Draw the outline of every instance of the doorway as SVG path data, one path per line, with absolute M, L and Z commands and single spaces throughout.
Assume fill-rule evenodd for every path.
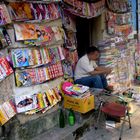
M 104 23 L 102 16 L 100 16 L 90 19 L 83 18 L 79 17 L 76 17 L 76 27 L 77 33 L 76 31 L 77 43 L 77 49 L 79 58 L 83 56 L 86 52 L 86 49 L 92 45 L 97 45 L 97 42 L 101 39 L 103 38 L 103 29 L 102 29 L 104 26 L 103 27 Z

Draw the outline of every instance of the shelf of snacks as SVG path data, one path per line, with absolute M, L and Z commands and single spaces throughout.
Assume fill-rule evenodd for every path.
M 108 11 L 107 9 L 106 14 L 107 30 L 108 34 L 112 35 L 116 34 L 114 35 L 122 35 L 126 37 L 128 37 L 128 35 L 132 33 L 133 29 L 132 22 L 132 16 L 131 7 L 131 3 L 127 2 L 129 1 L 123 0 L 124 1 L 115 0 L 111 1 L 107 0 Z
M 64 29 L 65 34 L 64 39 L 64 44 L 63 53 L 65 57 L 65 59 L 62 63 L 63 68 L 64 72 L 64 78 L 66 79 L 73 78 L 74 76 L 74 72 L 75 66 L 78 60 L 77 46 L 76 31 L 76 17 L 69 12 L 65 10 L 62 10 L 62 21 Z
M 16 85 L 18 87 L 28 86 L 40 84 L 56 78 L 63 76 L 63 71 L 61 62 L 58 62 L 54 64 L 46 67 L 44 67 L 46 66 L 37 68 L 31 69 L 33 68 L 29 69 L 22 70 L 18 71 L 20 70 L 15 71 L 15 75 Z
M 107 5 L 110 10 L 115 13 L 126 13 L 131 11 L 131 2 L 127 1 L 129 0 L 125 0 L 119 1 L 121 0 L 111 0 L 113 1 L 107 0 Z
M 115 64 L 114 69 L 114 74 L 117 76 L 110 76 L 113 80 L 114 78 L 114 84 L 117 83 L 118 83 L 117 87 L 115 87 L 120 89 L 120 90 L 126 87 L 130 87 L 131 85 L 134 81 L 136 69 L 135 63 L 135 59 L 134 54 L 135 54 L 137 41 L 134 38 L 134 36 L 130 37 L 133 33 L 133 23 L 132 18 L 133 20 L 131 8 L 131 2 L 126 0 L 118 1 L 120 0 L 113 0 L 111 1 L 107 0 L 107 4 L 108 8 L 106 12 L 107 34 L 108 33 L 115 40 L 116 37 L 116 43 L 112 42 L 112 47 L 116 50 L 113 54 L 112 52 L 113 63 L 111 64 Z M 110 50 L 109 50 L 108 53 L 112 51 Z M 116 54 L 116 56 L 113 55 Z M 123 43 L 118 43 L 121 42 Z
M 57 88 L 50 89 L 49 86 L 45 91 L 40 89 L 40 92 L 32 94 L 30 92 L 36 85 L 43 87 L 39 84 L 47 83 L 44 85 L 51 85 L 55 80 L 59 79 L 64 76 L 62 62 L 65 58 L 63 52 L 64 35 L 64 31 L 62 27 L 61 13 L 59 4 L 59 0 L 50 1 L 46 1 L 15 1 L 6 1 L 5 4 L 0 4 L 1 9 L 0 14 L 1 19 L 0 22 L 0 48 L 6 52 L 2 58 L 0 56 L 0 81 L 4 80 L 8 76 L 13 73 L 15 83 L 12 90 L 15 95 L 14 99 L 2 104 L 0 110 L 0 123 L 3 125 L 14 116 L 19 113 L 33 114 L 39 112 L 45 113 L 49 109 L 56 105 L 60 100 L 61 102 L 61 97 Z M 25 87 L 29 89 L 29 94 L 24 95 L 24 94 L 21 95 L 15 94 L 20 90 L 24 92 Z M 16 105 L 13 109 L 13 104 Z M 14 81 L 7 81 L 12 83 Z M 9 100 L 8 98 L 5 100 Z
M 105 8 L 105 0 L 101 0 L 94 3 L 89 3 L 78 0 L 63 0 L 62 3 L 64 9 L 68 11 L 77 16 L 79 16 L 85 18 L 91 18 L 96 17 L 100 15 L 104 12 Z
M 122 90 L 125 88 L 129 87 L 134 80 L 135 70 L 135 60 L 134 56 L 135 52 L 135 43 L 127 42 L 126 41 L 124 38 L 115 36 L 116 37 L 111 37 L 107 39 L 100 42 L 99 43 L 98 45 L 101 52 L 101 54 L 99 64 L 102 66 L 108 67 L 112 68 L 112 73 L 106 77 L 108 78 L 109 84 L 113 85 L 115 90 L 116 89 Z
M 45 23 L 51 22 L 55 22 L 55 20 L 61 19 L 60 14 L 60 9 L 58 3 L 52 3 L 18 2 L 9 2 L 7 6 L 12 22 L 13 20 L 13 24 L 15 39 L 14 37 L 15 43 L 12 45 L 17 47 L 11 47 L 9 50 L 9 58 L 12 65 L 16 70 L 15 69 L 15 74 L 16 86 L 20 87 L 21 86 L 29 86 L 39 84 L 58 77 L 63 76 L 63 72 L 61 64 L 61 60 L 65 59 L 64 58 L 61 45 L 56 45 L 57 43 L 58 42 L 63 40 L 64 33 L 62 28 L 62 24 L 58 24 L 57 26 L 53 26 L 51 25 L 49 26 Z M 37 21 L 43 21 L 43 24 L 38 22 L 38 24 Z M 14 44 L 18 44 L 16 43 L 20 44 L 19 46 Z M 25 70 L 20 70 L 18 69 L 23 69 Z M 28 83 L 30 80 L 30 84 Z M 34 81 L 35 79 L 35 82 L 31 82 Z M 31 73 L 32 70 L 32 75 Z M 26 84 L 24 83 L 27 82 Z
M 54 3 L 62 1 L 60 0 L 3 0 L 6 2 L 25 2 L 38 3 L 45 3 L 50 4 L 48 3 L 52 3 L 56 2 Z
M 39 3 L 23 2 L 11 2 L 7 5 L 9 13 L 12 20 L 13 21 L 20 21 L 37 20 L 44 20 L 49 21 L 54 20 L 60 18 L 60 8 L 58 4 L 59 3 L 52 3 L 48 4 L 44 3 Z

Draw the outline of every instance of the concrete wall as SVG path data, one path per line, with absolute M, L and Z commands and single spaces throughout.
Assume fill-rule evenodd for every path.
M 105 15 L 105 11 L 103 14 L 95 18 L 94 17 L 91 25 L 92 31 L 92 36 L 91 34 L 92 39 L 91 37 L 92 43 L 94 45 L 96 45 L 98 41 L 102 40 L 103 38 L 107 36 L 106 34 L 106 30 Z

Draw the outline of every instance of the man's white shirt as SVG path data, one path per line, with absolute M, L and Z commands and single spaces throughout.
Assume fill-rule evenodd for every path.
M 93 70 L 97 67 L 98 67 L 95 61 L 91 60 L 93 61 L 90 61 L 87 54 L 85 55 L 79 59 L 79 61 L 77 63 L 75 70 L 74 76 L 75 80 L 80 79 L 84 77 L 90 76 L 89 72 L 95 71 Z

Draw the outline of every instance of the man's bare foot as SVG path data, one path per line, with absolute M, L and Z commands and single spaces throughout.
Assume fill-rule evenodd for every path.
M 114 91 L 113 86 L 107 86 L 105 89 L 108 91 L 113 91 L 113 89 Z

